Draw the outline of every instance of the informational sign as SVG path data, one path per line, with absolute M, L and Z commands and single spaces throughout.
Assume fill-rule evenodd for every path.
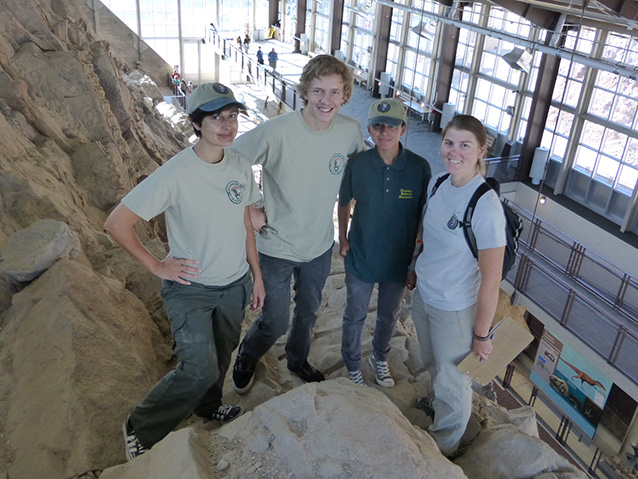
M 589 437 L 593 438 L 609 393 L 611 389 L 612 382 L 572 348 L 563 342 L 555 335 L 545 328 L 541 338 L 533 368 L 530 377 L 532 381 L 553 403 L 557 405 L 568 418 Z

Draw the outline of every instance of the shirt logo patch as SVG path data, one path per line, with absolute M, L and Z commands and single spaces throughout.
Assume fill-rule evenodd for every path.
M 338 175 L 342 174 L 343 170 L 344 170 L 346 161 L 343 155 L 336 153 L 331 159 L 329 163 L 329 168 L 330 172 L 334 175 Z
M 447 227 L 450 229 L 454 229 L 458 227 L 459 225 L 459 221 L 455 214 L 454 213 L 450 219 L 449 219 L 447 223 Z
M 235 181 L 232 181 L 227 184 L 226 189 L 227 194 L 229 198 L 232 203 L 237 204 L 241 203 L 243 197 L 243 193 L 246 187 Z
M 400 189 L 400 192 L 399 199 L 413 199 L 413 192 L 412 190 Z

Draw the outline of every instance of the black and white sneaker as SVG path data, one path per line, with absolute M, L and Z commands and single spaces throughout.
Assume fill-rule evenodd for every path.
M 288 364 L 288 370 L 295 375 L 299 377 L 306 382 L 319 382 L 325 380 L 325 378 L 323 374 L 315 368 L 309 364 L 307 360 L 300 366 L 296 367 Z
M 395 382 L 391 375 L 388 365 L 388 361 L 379 361 L 374 357 L 374 353 L 370 357 L 369 361 L 375 373 L 375 378 L 378 385 L 389 388 L 394 386 Z
M 124 439 L 125 449 L 125 453 L 127 461 L 131 461 L 137 457 L 143 454 L 148 450 L 140 443 L 135 433 L 132 425 L 130 421 L 130 417 L 128 417 L 123 424 L 122 430 Z
M 241 406 L 237 405 L 222 405 L 212 414 L 211 418 L 217 420 L 221 422 L 230 422 L 238 417 L 243 414 L 244 410 Z
M 238 354 L 233 369 L 233 373 L 232 375 L 234 388 L 239 394 L 243 394 L 249 391 L 253 384 L 256 363 Z

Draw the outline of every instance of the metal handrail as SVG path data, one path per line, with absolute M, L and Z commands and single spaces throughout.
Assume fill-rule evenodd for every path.
M 296 110 L 298 99 L 298 95 L 295 84 L 287 81 L 268 67 L 260 64 L 235 45 L 235 42 L 223 38 L 216 32 L 209 30 L 209 41 L 217 52 L 221 54 L 223 58 L 234 63 L 256 83 L 269 88 L 279 100 L 285 104 L 293 110 Z
M 594 304 L 586 297 L 572 288 L 556 274 L 523 252 L 519 258 L 519 265 L 515 281 L 515 289 L 522 294 L 526 295 L 548 314 L 558 321 L 563 327 L 572 333 L 591 348 L 609 363 L 633 381 L 638 383 L 638 361 L 634 360 L 636 347 L 638 347 L 638 335 L 606 310 Z M 544 281 L 551 281 L 553 291 L 559 291 L 566 299 L 552 311 L 545 296 L 538 296 L 534 294 L 532 285 L 540 284 L 538 280 L 530 282 L 530 276 L 535 272 L 544 277 Z M 585 310 L 590 313 L 587 320 L 583 320 L 583 316 L 578 316 L 574 309 Z M 605 337 L 605 332 L 613 332 L 613 337 Z M 592 322 L 598 323 L 592 328 Z M 555 310 L 560 308 L 560 314 Z
M 621 314 L 634 324 L 638 325 L 638 304 L 634 304 L 631 300 L 638 299 L 638 281 L 621 269 L 599 255 L 591 251 L 574 239 L 535 216 L 530 212 L 512 202 L 505 200 L 521 217 L 526 225 L 520 240 L 523 246 L 522 250 L 526 249 L 548 262 L 612 308 Z M 561 263 L 551 251 L 542 249 L 539 245 L 539 239 L 541 235 L 552 240 L 570 252 L 567 261 Z M 607 278 L 606 284 L 618 283 L 616 291 L 605 291 L 595 279 L 603 277 Z M 590 270 L 585 277 L 583 270 L 583 262 L 586 258 Z

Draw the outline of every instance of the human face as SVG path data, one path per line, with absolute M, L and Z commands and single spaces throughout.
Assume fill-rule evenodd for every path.
M 452 180 L 454 186 L 462 186 L 465 184 L 478 173 L 478 166 L 479 160 L 485 154 L 486 146 L 480 146 L 478 140 L 474 134 L 470 131 L 453 128 L 449 128 L 442 142 L 441 150 L 446 169 L 450 173 Z
M 200 140 L 213 147 L 226 147 L 231 146 L 237 134 L 238 126 L 238 108 L 230 108 L 212 115 L 205 116 L 200 125 L 193 124 L 195 128 L 199 128 L 201 135 Z
M 368 129 L 373 141 L 380 152 L 395 152 L 398 148 L 400 139 L 405 133 L 406 129 L 406 125 L 404 124 L 400 126 L 392 126 L 385 124 L 373 124 Z
M 314 78 L 311 82 L 308 90 L 303 97 L 307 102 L 302 112 L 302 116 L 310 128 L 314 130 L 323 130 L 327 129 L 345 101 L 344 94 L 344 83 L 341 74 L 333 74 Z

